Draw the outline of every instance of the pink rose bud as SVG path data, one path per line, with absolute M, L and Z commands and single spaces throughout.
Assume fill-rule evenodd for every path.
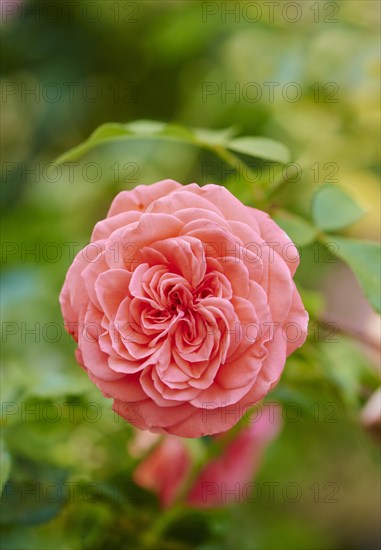
M 223 187 L 215 185 L 200 187 L 196 184 L 183 186 L 171 179 L 147 186 L 138 186 L 132 191 L 123 191 L 116 196 L 106 218 L 95 225 L 90 244 L 80 251 L 69 269 L 60 297 L 65 326 L 78 343 L 76 358 L 104 395 L 114 400 L 113 409 L 138 428 L 185 437 L 196 437 L 223 432 L 238 422 L 248 408 L 263 398 L 278 382 L 288 355 L 301 345 L 306 338 L 308 317 L 292 278 L 300 259 L 297 250 L 286 234 L 264 212 L 245 206 Z
M 155 448 L 149 456 L 138 465 L 134 472 L 133 477 L 134 481 L 139 485 L 157 494 L 163 507 L 169 507 L 173 502 L 183 481 L 189 472 L 191 467 L 191 458 L 185 445 L 181 438 L 174 436 L 166 436 L 164 440 Z
M 278 434 L 281 426 L 281 415 L 279 409 L 272 412 L 265 407 L 256 421 L 243 427 L 235 438 L 227 445 L 222 454 L 211 461 L 203 468 L 190 491 L 185 497 L 188 503 L 197 507 L 221 506 L 251 498 L 252 483 L 253 477 L 260 466 L 263 453 L 266 447 Z M 160 502 L 164 508 L 169 507 L 175 500 L 187 475 L 191 472 L 192 460 L 189 452 L 182 439 L 172 436 L 168 436 L 136 468 L 133 476 L 136 483 L 158 495 Z M 217 441 L 221 436 L 214 436 Z

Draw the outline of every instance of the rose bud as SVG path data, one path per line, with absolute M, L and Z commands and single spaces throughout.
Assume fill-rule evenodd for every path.
M 202 469 L 185 498 L 188 503 L 196 507 L 220 506 L 230 503 L 252 498 L 251 494 L 253 477 L 260 466 L 262 456 L 266 447 L 279 433 L 281 425 L 281 417 L 279 410 L 272 417 L 263 410 L 258 420 L 243 427 L 232 441 L 226 446 L 221 455 L 213 459 Z M 134 472 L 133 478 L 137 484 L 154 492 L 159 498 L 161 505 L 165 508 L 171 506 L 178 495 L 186 476 L 190 473 L 192 466 L 192 458 L 183 439 L 173 436 L 166 436 L 164 440 L 138 465 Z M 222 436 L 212 436 L 217 441 Z

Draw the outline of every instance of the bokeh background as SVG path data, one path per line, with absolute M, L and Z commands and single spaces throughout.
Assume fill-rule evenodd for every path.
M 286 407 L 295 403 L 301 416 L 285 418 L 282 432 L 266 452 L 255 481 L 264 489 L 261 499 L 208 510 L 187 509 L 172 517 L 162 511 L 154 494 L 137 487 L 131 479 L 137 460 L 128 450 L 134 432 L 124 421 L 116 421 L 109 402 L 101 396 L 74 361 L 74 345 L 64 333 L 57 298 L 73 254 L 88 242 L 94 223 L 105 215 L 112 198 L 119 190 L 169 177 L 184 182 L 224 184 L 244 202 L 255 206 L 256 186 L 263 185 L 267 193 L 262 206 L 278 217 L 296 216 L 309 221 L 312 195 L 325 184 L 338 184 L 365 210 L 361 219 L 340 231 L 342 236 L 376 242 L 380 234 L 379 153 L 379 3 L 371 0 L 277 2 L 122 1 L 80 2 L 3 0 L 1 4 L 2 58 L 1 78 L 2 192 L 2 416 L 4 441 L 2 451 L 2 548 L 9 550 L 143 548 L 153 543 L 141 536 L 165 517 L 166 527 L 156 548 L 212 550 L 379 549 L 380 535 L 379 419 L 376 402 L 364 415 L 364 407 L 379 384 L 379 317 L 368 304 L 352 271 L 313 236 L 306 236 L 308 226 L 299 226 L 302 261 L 296 279 L 311 317 L 310 334 L 307 344 L 289 359 L 280 385 L 268 398 Z M 73 176 L 49 172 L 56 157 L 85 140 L 94 129 L 106 122 L 128 123 L 138 119 L 165 121 L 184 127 L 218 129 L 233 127 L 238 134 L 270 137 L 288 145 L 299 170 L 297 177 L 285 177 L 278 164 L 254 162 L 262 177 L 251 183 L 231 173 L 217 155 L 181 141 L 163 142 L 147 139 L 95 147 L 74 169 Z M 299 484 L 302 497 L 293 503 L 281 493 L 287 483 Z M 279 484 L 273 499 L 265 489 L 269 483 Z

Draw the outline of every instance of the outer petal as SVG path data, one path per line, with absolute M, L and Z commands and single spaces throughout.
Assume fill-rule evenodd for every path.
M 287 345 L 287 357 L 303 344 L 306 339 L 308 331 L 308 324 L 309 316 L 303 305 L 299 292 L 294 284 L 292 305 L 284 327 L 284 334 L 286 335 Z
M 114 402 L 113 409 L 131 423 L 141 429 L 149 429 L 154 432 L 161 433 L 167 433 L 167 428 L 172 425 L 174 421 L 183 421 L 192 414 L 194 408 L 190 405 L 186 403 L 180 405 L 173 402 L 167 401 L 165 406 L 159 406 L 149 398 L 133 403 L 123 402 L 117 399 Z
M 114 216 L 118 214 L 133 210 L 145 212 L 152 202 L 178 189 L 182 188 L 182 185 L 173 180 L 168 179 L 149 185 L 140 185 L 129 191 L 123 191 L 118 194 L 113 201 L 106 217 Z
M 208 200 L 216 206 L 227 220 L 234 220 L 246 223 L 259 233 L 259 226 L 257 222 L 256 216 L 231 193 L 227 189 L 222 186 L 211 184 L 201 187 L 196 184 L 191 184 L 187 189 Z
M 300 259 L 299 257 L 299 253 L 295 245 L 290 238 L 270 217 L 267 213 L 250 207 L 246 207 L 255 217 L 259 225 L 261 235 L 264 240 L 271 245 L 271 246 L 287 264 L 293 276 L 299 264 Z
M 91 238 L 92 242 L 103 239 L 107 239 L 115 230 L 121 227 L 126 227 L 126 226 L 139 220 L 142 214 L 140 211 L 130 211 L 126 212 L 122 212 L 114 216 L 105 218 L 106 219 L 102 220 L 95 225 Z

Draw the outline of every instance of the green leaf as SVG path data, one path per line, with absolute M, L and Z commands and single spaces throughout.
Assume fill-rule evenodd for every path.
M 364 390 L 364 380 L 372 370 L 372 366 L 360 350 L 355 342 L 340 335 L 340 341 L 339 345 L 327 345 L 327 342 L 321 342 L 316 350 L 320 356 L 320 363 L 327 381 L 335 387 L 343 403 L 349 410 L 358 409 L 360 408 Z
M 274 215 L 274 220 L 289 236 L 296 245 L 303 246 L 308 244 L 313 241 L 316 236 L 317 232 L 316 228 L 315 228 L 304 219 L 292 214 L 282 212 Z
M 216 146 L 228 147 L 233 150 L 246 154 L 269 160 L 285 163 L 289 161 L 289 150 L 283 145 L 270 139 L 255 137 L 247 137 L 239 138 L 229 141 L 237 130 L 233 127 L 220 130 L 212 130 L 199 128 L 193 129 L 174 124 L 168 124 L 160 121 L 144 120 L 138 120 L 126 124 L 110 123 L 104 124 L 95 130 L 85 142 L 71 149 L 59 157 L 56 162 L 60 164 L 76 161 L 96 146 L 107 143 L 123 140 L 149 139 L 172 140 L 180 141 L 200 147 L 212 148 Z
M 228 148 L 236 152 L 268 160 L 285 164 L 289 162 L 291 157 L 289 149 L 284 145 L 276 141 L 267 138 L 246 136 L 233 139 L 228 144 Z
M 193 144 L 197 144 L 196 141 L 195 136 L 192 130 L 188 128 L 178 125 L 174 124 L 170 124 L 165 126 L 165 127 L 158 137 L 163 139 L 167 136 L 174 138 L 179 141 L 185 142 Z
M 194 128 L 193 132 L 196 138 L 201 142 L 212 146 L 219 145 L 226 146 L 228 142 L 236 133 L 236 129 L 234 126 L 232 127 L 220 130 L 213 130 L 202 128 Z
M 59 157 L 56 162 L 60 164 L 76 161 L 82 157 L 96 146 L 115 142 L 148 139 L 174 140 L 189 143 L 197 144 L 196 138 L 191 130 L 177 125 L 164 123 L 159 121 L 142 120 L 138 120 L 133 122 L 125 124 L 111 123 L 103 124 L 93 132 L 87 140 L 78 146 L 71 149 Z
M 68 470 L 45 463 L 32 461 L 22 457 L 14 458 L 14 466 L 11 480 L 5 485 L 3 493 L 2 500 L 7 505 L 3 507 L 1 518 L 1 524 L 13 524 L 34 525 L 47 522 L 56 516 L 64 504 L 68 493 L 68 488 L 66 484 Z
M 129 129 L 127 125 L 116 123 L 106 123 L 98 127 L 90 136 L 87 141 L 89 143 L 96 143 L 102 140 L 118 136 L 125 135 L 133 133 L 133 130 Z
M 134 133 L 142 135 L 152 135 L 160 133 L 164 130 L 167 125 L 161 121 L 145 120 L 139 120 L 126 124 L 124 127 Z
M 9 477 L 10 470 L 11 464 L 11 459 L 9 454 L 5 446 L 3 441 L 1 439 L 0 444 L 0 492 L 2 494 L 3 488 Z
M 98 127 L 89 137 L 86 141 L 64 153 L 56 160 L 56 163 L 61 164 L 75 161 L 83 156 L 95 146 L 114 138 L 119 138 L 123 136 L 133 135 L 133 131 L 127 128 L 125 124 L 111 123 L 107 123 Z
M 371 305 L 379 312 L 381 311 L 381 296 L 380 298 L 381 276 L 380 270 L 381 262 L 381 248 L 379 244 L 375 242 L 355 240 L 334 236 L 335 242 L 338 246 L 337 255 L 347 263 L 351 267 L 359 281 L 362 288 Z
M 315 193 L 312 203 L 312 216 L 317 226 L 322 229 L 328 231 L 340 229 L 353 223 L 363 216 L 364 210 L 342 189 L 337 185 L 328 184 L 322 187 Z

